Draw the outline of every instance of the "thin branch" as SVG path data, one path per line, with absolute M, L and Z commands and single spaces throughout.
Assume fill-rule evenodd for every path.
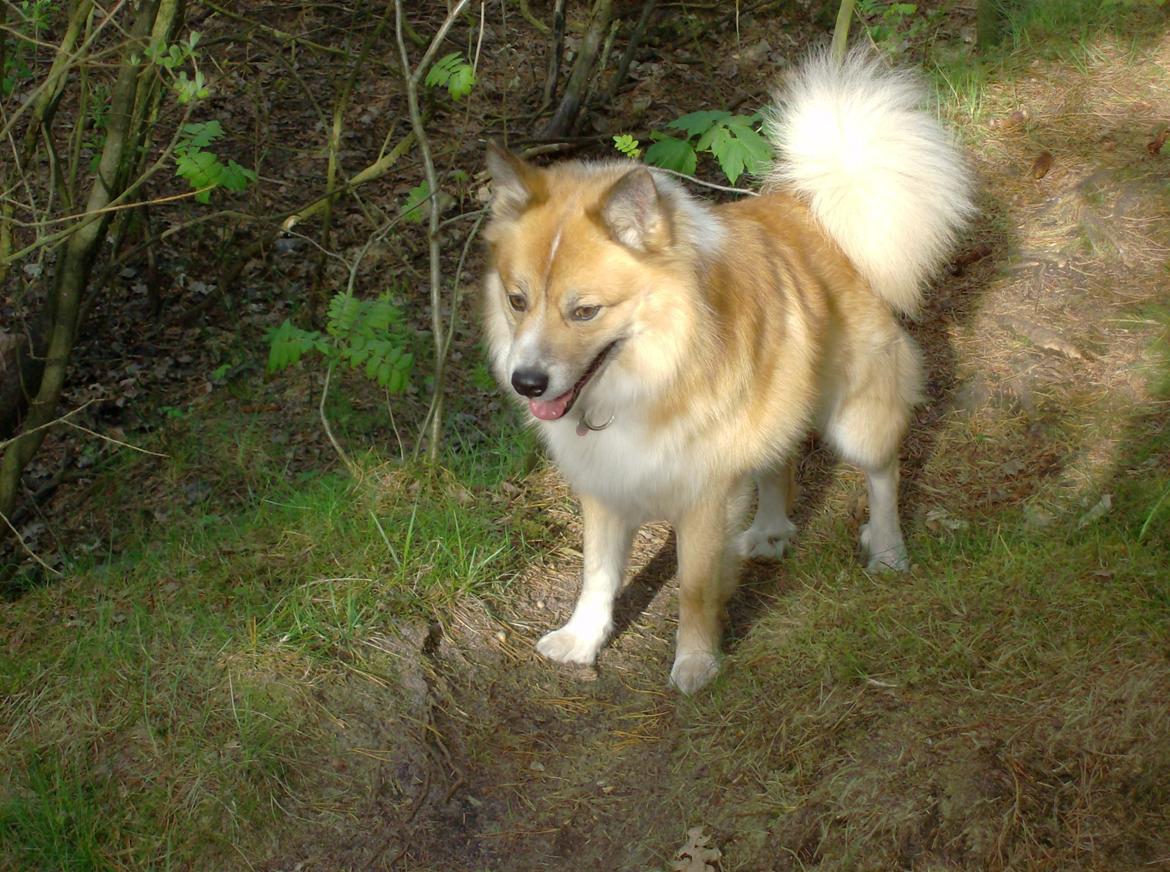
M 49 565 L 38 555 L 34 552 L 17 529 L 3 512 L 0 512 L 0 518 L 15 537 L 20 545 L 29 556 L 43 568 L 54 575 L 60 577 L 62 573 Z
M 461 278 L 466 258 L 482 224 L 486 219 L 490 211 L 486 209 L 467 214 L 477 216 L 476 220 L 465 241 L 455 272 L 453 286 L 450 323 L 448 325 L 445 341 L 441 353 L 441 359 L 445 361 L 448 355 L 457 324 L 458 309 L 462 296 Z M 420 429 L 425 431 L 428 424 L 437 410 L 436 401 L 437 394 L 433 393 L 427 412 L 424 418 Z M 420 446 L 416 445 L 414 456 L 418 456 Z
M 404 15 L 401 0 L 395 0 L 396 39 L 406 86 L 410 119 L 423 163 L 428 188 L 433 196 L 438 190 L 438 182 L 429 142 L 419 106 L 418 85 L 445 37 L 456 19 L 468 5 L 469 0 L 460 0 L 453 6 L 433 37 L 419 64 L 412 70 L 403 35 Z M 432 401 L 434 412 L 430 422 L 431 439 L 428 448 L 428 459 L 432 462 L 437 461 L 442 427 L 442 399 L 444 368 L 444 327 L 441 306 L 441 269 L 439 232 L 439 210 L 437 202 L 433 202 L 429 211 L 428 238 L 430 269 L 430 290 L 433 340 L 436 354 Z
M 299 43 L 317 50 L 348 59 L 352 56 L 349 51 L 315 42 L 301 35 L 288 32 L 256 21 L 238 13 L 232 11 L 210 0 L 204 0 L 204 4 L 225 17 L 250 25 L 261 32 L 279 41 L 287 43 Z
M 114 438 L 73 422 L 61 419 L 59 423 L 67 425 L 90 435 L 113 444 L 145 454 L 165 459 L 170 457 L 170 455 L 149 450 Z
M 352 477 L 357 479 L 357 469 L 334 435 L 326 413 L 326 403 L 333 371 L 335 365 L 331 362 L 327 369 L 318 409 L 323 428 L 331 444 Z
M 60 417 L 24 432 L 16 436 L 0 442 L 0 452 L 26 435 L 32 434 L 42 430 L 46 430 L 63 423 L 72 423 L 67 420 L 77 414 L 89 406 L 97 402 L 102 402 L 106 398 L 95 397 Z
M 758 192 L 746 189 L 742 189 L 734 187 L 721 185 L 716 183 L 708 182 L 693 176 L 669 169 L 661 167 L 655 167 L 652 172 L 660 172 L 672 175 L 698 185 L 709 188 L 725 192 L 743 195 L 754 196 L 759 196 Z
M 565 24 L 565 10 L 566 0 L 556 0 L 553 12 L 553 36 L 549 54 L 549 64 L 540 109 L 541 113 L 551 104 L 556 94 L 557 87 L 564 50 Z
M 626 49 L 621 58 L 617 69 L 610 83 L 607 93 L 608 100 L 612 102 L 626 78 L 635 53 L 643 37 L 650 18 L 657 5 L 657 0 L 646 0 L 644 4 L 638 21 L 630 35 Z
M 530 10 L 528 0 L 519 0 L 519 6 L 522 17 L 531 25 L 541 33 L 547 36 L 550 32 L 550 27 L 534 15 Z
M 843 62 L 847 51 L 848 34 L 854 10 L 855 0 L 841 0 L 833 35 L 830 51 L 834 62 L 839 65 Z

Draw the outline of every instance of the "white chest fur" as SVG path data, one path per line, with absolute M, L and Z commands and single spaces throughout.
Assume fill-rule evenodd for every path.
M 670 430 L 653 431 L 638 420 L 616 420 L 608 427 L 580 435 L 577 428 L 578 416 L 572 413 L 567 420 L 542 423 L 540 429 L 560 471 L 575 489 L 589 494 L 639 522 L 675 519 L 682 509 L 694 502 L 704 482 L 703 471 L 693 456 L 688 457 L 683 438 Z

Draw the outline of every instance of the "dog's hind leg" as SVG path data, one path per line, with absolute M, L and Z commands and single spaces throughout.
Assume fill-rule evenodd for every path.
M 676 524 L 678 543 L 679 619 L 675 660 L 671 672 L 671 681 L 682 693 L 695 693 L 718 673 L 723 609 L 737 582 L 738 556 L 735 549 L 729 546 L 728 534 L 738 515 L 738 499 L 734 498 L 734 489 L 709 485 L 700 503 L 690 509 Z
M 842 398 L 829 416 L 824 435 L 844 459 L 859 466 L 866 473 L 869 498 L 869 521 L 860 530 L 860 544 L 870 570 L 906 570 L 909 564 L 898 515 L 898 454 L 901 441 L 909 424 L 913 405 L 920 400 L 922 379 L 919 354 L 911 339 L 898 328 L 894 337 L 855 362 L 843 376 L 845 383 Z
M 584 568 L 582 589 L 572 616 L 565 626 L 542 637 L 536 647 L 538 652 L 549 659 L 561 662 L 592 664 L 613 628 L 612 618 L 614 602 L 621 585 L 634 534 L 638 526 L 595 499 L 583 494 L 582 499 L 584 527 Z
M 756 515 L 750 527 L 737 537 L 736 547 L 741 557 L 752 559 L 779 560 L 782 556 L 788 542 L 797 530 L 789 516 L 795 487 L 794 474 L 794 464 L 789 460 L 755 475 L 758 494 Z

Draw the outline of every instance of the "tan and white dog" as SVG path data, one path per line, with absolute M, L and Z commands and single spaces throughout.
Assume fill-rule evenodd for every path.
M 943 128 L 922 109 L 916 80 L 855 53 L 842 66 L 816 55 L 793 77 L 766 126 L 777 156 L 760 196 L 715 206 L 693 197 L 672 176 L 628 161 L 566 162 L 541 169 L 493 146 L 487 156 L 494 187 L 484 307 L 491 361 L 498 379 L 526 405 L 561 472 L 580 495 L 584 516 L 584 581 L 570 621 L 538 642 L 538 652 L 558 662 L 592 663 L 611 631 L 613 610 L 636 529 L 646 521 L 666 519 L 677 532 L 680 613 L 672 683 L 689 694 L 717 673 L 723 608 L 736 582 L 739 558 L 780 556 L 795 527 L 789 519 L 792 452 L 811 428 L 867 475 L 870 514 L 860 538 L 870 569 L 906 569 L 908 562 L 897 509 L 898 451 L 922 388 L 921 355 L 894 315 L 914 313 L 924 285 L 946 257 L 957 231 L 972 212 L 970 175 Z M 751 526 L 738 532 L 751 477 L 758 486 L 758 510 Z

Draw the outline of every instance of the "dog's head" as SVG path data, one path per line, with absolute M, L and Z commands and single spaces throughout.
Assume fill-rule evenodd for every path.
M 696 274 L 689 237 L 696 208 L 679 188 L 632 162 L 588 164 L 573 161 L 542 169 L 492 145 L 487 161 L 493 184 L 492 217 L 485 232 L 490 254 L 484 292 L 485 322 L 494 370 L 501 382 L 525 400 L 534 417 L 548 422 L 564 417 L 584 393 L 608 410 L 645 398 L 671 376 L 696 316 L 688 304 Z

